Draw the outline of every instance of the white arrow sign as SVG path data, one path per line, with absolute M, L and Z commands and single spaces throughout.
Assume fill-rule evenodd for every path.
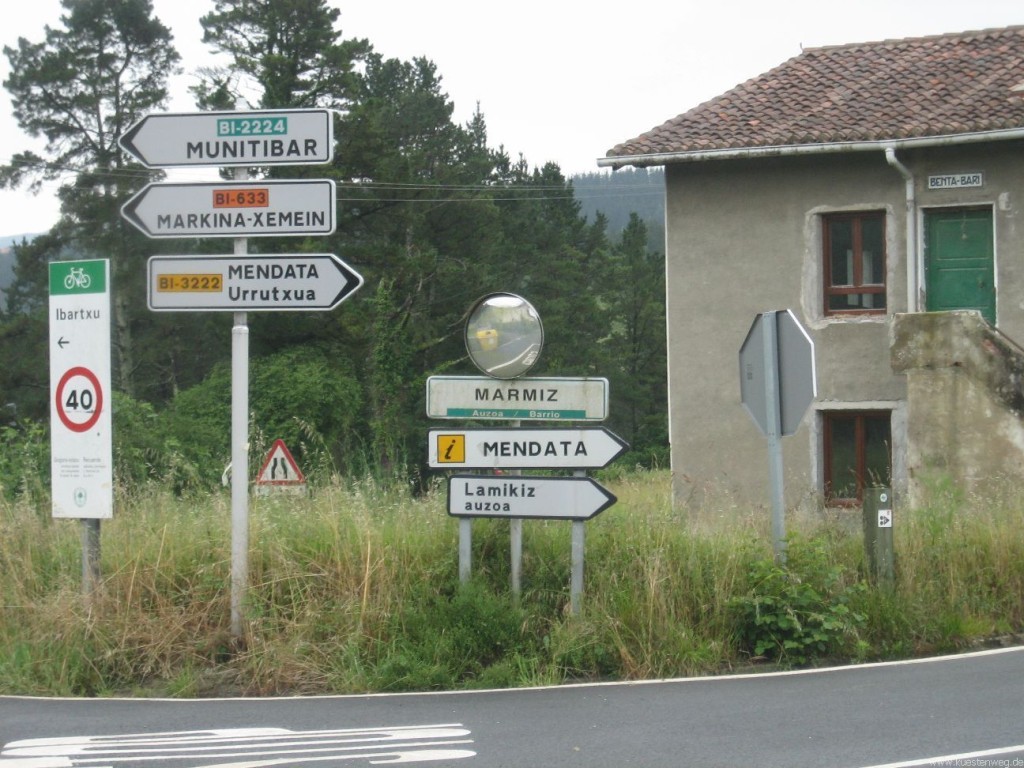
M 604 467 L 627 450 L 628 444 L 612 432 L 600 427 L 572 429 L 436 429 L 429 432 L 429 466 L 433 468 L 496 469 L 545 469 L 550 468 L 573 469 L 595 469 Z
M 241 182 L 161 183 L 149 184 L 124 204 L 121 215 L 150 238 L 328 235 L 334 231 L 336 201 L 335 182 L 325 179 L 288 181 L 264 180 Z
M 293 311 L 332 310 L 362 286 L 363 278 L 334 254 L 277 254 L 270 256 L 154 256 L 148 260 L 148 307 L 154 311 Z
M 585 520 L 591 518 L 616 503 L 617 498 L 590 477 L 556 477 L 455 475 L 449 478 L 448 513 L 456 517 L 486 517 Z
M 147 166 L 155 168 L 181 166 L 215 166 L 219 167 L 318 164 L 330 162 L 333 155 L 333 122 L 331 110 L 323 109 L 182 113 L 165 113 L 148 115 L 135 124 L 118 140 L 121 147 Z

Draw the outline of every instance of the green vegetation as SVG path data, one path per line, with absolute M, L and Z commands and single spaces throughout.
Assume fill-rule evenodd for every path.
M 524 526 L 523 593 L 517 601 L 509 593 L 508 522 L 474 521 L 474 578 L 467 586 L 457 580 L 457 523 L 446 515 L 440 483 L 415 496 L 406 484 L 334 479 L 315 488 L 310 498 L 280 496 L 252 500 L 250 578 L 244 643 L 233 643 L 229 632 L 230 510 L 226 491 L 175 494 L 165 483 L 120 493 L 114 519 L 102 523 L 102 587 L 87 601 L 80 592 L 80 534 L 76 522 L 51 520 L 47 503 L 29 480 L 23 492 L 0 502 L 0 693 L 199 696 L 208 695 L 394 691 L 516 686 L 598 679 L 638 679 L 727 673 L 755 665 L 796 666 L 905 657 L 962 649 L 1024 627 L 1024 532 L 1019 511 L 941 495 L 923 509 L 902 513 L 896 533 L 897 582 L 891 590 L 866 583 L 859 521 L 823 515 L 791 540 L 785 569 L 772 563 L 766 512 L 672 508 L 667 472 L 610 472 L 601 479 L 621 498 L 619 504 L 587 524 L 585 595 L 580 616 L 569 612 L 570 525 L 532 520 Z
M 433 62 L 385 59 L 366 41 L 343 38 L 339 12 L 324 0 L 284 3 L 220 0 L 200 20 L 206 42 L 229 59 L 224 70 L 204 70 L 195 91 L 198 108 L 232 108 L 244 92 L 254 108 L 328 107 L 337 111 L 335 159 L 328 165 L 266 171 L 269 177 L 334 179 L 341 201 L 335 234 L 320 238 L 262 238 L 252 253 L 335 252 L 364 276 L 366 284 L 347 307 L 331 313 L 257 313 L 251 319 L 251 452 L 260 457 L 272 439 L 284 438 L 310 478 L 313 496 L 254 499 L 251 511 L 250 585 L 243 642 L 229 633 L 229 497 L 217 484 L 228 458 L 230 317 L 208 313 L 152 313 L 145 304 L 145 258 L 155 252 L 206 254 L 231 250 L 225 241 L 149 242 L 117 213 L 127 197 L 163 175 L 120 153 L 117 132 L 166 104 L 167 80 L 180 64 L 171 36 L 146 0 L 64 0 L 59 23 L 5 51 L 14 116 L 27 134 L 46 139 L 43 152 L 20 152 L 0 169 L 0 185 L 11 188 L 60 181 L 61 219 L 51 231 L 14 246 L 14 274 L 0 318 L 0 392 L 0 692 L 102 695 L 120 691 L 173 696 L 414 690 L 724 673 L 754 663 L 787 665 L 897 657 L 951 650 L 1024 627 L 1024 533 L 1018 509 L 939 493 L 923 509 L 905 512 L 896 531 L 897 581 L 892 590 L 865 583 L 859 522 L 821 516 L 814 525 L 796 526 L 786 569 L 772 562 L 765 512 L 672 507 L 665 465 L 668 450 L 664 283 L 659 214 L 642 211 L 662 177 L 642 172 L 579 180 L 584 197 L 615 189 L 587 207 L 555 163 L 537 167 L 489 145 L 483 111 L 460 126 Z M 570 525 L 534 521 L 524 527 L 523 594 L 509 596 L 508 523 L 480 520 L 474 524 L 474 581 L 458 584 L 456 532 L 435 477 L 424 470 L 424 380 L 431 375 L 466 371 L 462 315 L 483 293 L 521 292 L 544 318 L 545 347 L 535 375 L 606 377 L 610 383 L 610 427 L 633 447 L 606 479 L 621 503 L 587 525 L 586 591 L 580 616 L 569 612 Z M 78 258 L 111 258 L 113 282 L 115 518 L 103 524 L 102 584 L 87 602 L 80 593 L 80 538 L 76 523 L 51 519 L 49 502 L 47 324 L 48 262 Z M 613 211 L 610 198 L 640 204 Z

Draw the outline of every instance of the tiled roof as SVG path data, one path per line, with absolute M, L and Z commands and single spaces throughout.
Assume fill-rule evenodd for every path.
M 635 158 L 647 155 L 685 155 L 725 150 L 890 141 L 1024 128 L 1024 25 L 1005 28 L 909 39 L 813 48 L 642 135 L 615 146 L 607 154 L 607 158 Z

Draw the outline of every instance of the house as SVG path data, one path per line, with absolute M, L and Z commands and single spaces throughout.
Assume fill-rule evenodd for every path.
M 915 500 L 934 482 L 951 480 L 975 488 L 996 481 L 1024 481 L 1024 429 L 1021 425 L 1024 327 L 1024 25 L 1007 28 L 807 49 L 773 69 L 610 150 L 599 166 L 665 167 L 670 427 L 675 497 L 699 504 L 709 496 L 765 504 L 770 493 L 766 440 L 740 404 L 738 352 L 757 313 L 790 308 L 815 344 L 817 395 L 795 434 L 783 439 L 787 506 L 857 505 L 867 485 L 888 485 Z

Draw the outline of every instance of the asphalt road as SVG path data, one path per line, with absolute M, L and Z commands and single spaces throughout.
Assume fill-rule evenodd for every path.
M 1024 766 L 1024 646 L 915 662 L 855 666 L 805 672 L 481 692 L 270 699 L 170 700 L 0 698 L 0 768 L 64 768 L 70 766 L 146 768 L 370 765 L 401 762 L 472 768 L 570 766 L 594 768 L 712 766 L 775 766 L 819 768 L 895 768 L 921 765 Z

